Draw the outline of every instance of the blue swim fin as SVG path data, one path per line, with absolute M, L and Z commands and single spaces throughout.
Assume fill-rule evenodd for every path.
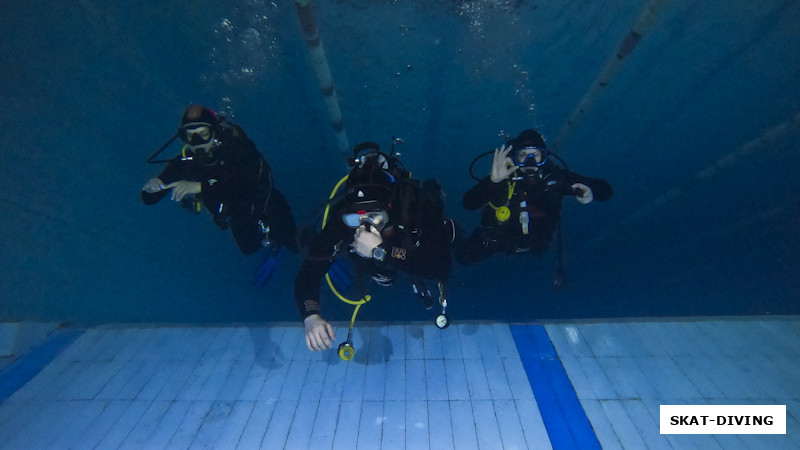
M 285 249 L 282 247 L 277 247 L 271 251 L 269 255 L 262 263 L 255 273 L 253 283 L 254 284 L 259 287 L 264 287 L 271 277 L 285 253 Z
M 341 257 L 334 260 L 332 265 L 328 271 L 332 282 L 337 289 L 338 290 L 347 290 L 352 284 L 352 280 L 349 271 L 349 266 Z

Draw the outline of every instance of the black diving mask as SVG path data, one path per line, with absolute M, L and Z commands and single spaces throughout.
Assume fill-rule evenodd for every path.
M 187 144 L 187 146 L 191 152 L 192 158 L 206 165 L 214 165 L 217 161 L 216 150 L 222 145 L 220 141 L 216 139 L 215 132 L 209 123 L 203 122 L 192 122 L 183 125 L 178 130 L 178 135 L 183 142 Z
M 351 212 L 343 213 L 342 218 L 343 222 L 350 228 L 355 229 L 364 224 L 369 224 L 381 232 L 384 229 L 389 220 L 388 212 L 384 209 L 378 201 L 367 201 L 354 204 Z
M 214 137 L 214 133 L 210 124 L 203 122 L 192 122 L 183 125 L 179 128 L 178 133 L 179 138 L 185 143 L 193 147 L 200 146 L 204 144 L 208 144 Z
M 515 164 L 520 167 L 531 167 L 536 166 L 541 167 L 547 162 L 548 154 L 547 150 L 538 147 L 531 146 L 520 149 L 516 152 L 514 160 Z M 540 159 L 537 163 L 536 158 L 537 154 L 540 155 Z

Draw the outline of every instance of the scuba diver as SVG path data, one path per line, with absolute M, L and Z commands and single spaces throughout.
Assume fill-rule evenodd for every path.
M 156 204 L 170 192 L 170 198 L 194 213 L 199 213 L 202 205 L 210 212 L 216 225 L 222 230 L 230 228 L 238 248 L 244 255 L 250 255 L 265 247 L 269 247 L 275 253 L 284 247 L 295 252 L 299 250 L 296 226 L 287 200 L 274 186 L 271 168 L 240 126 L 228 122 L 209 108 L 198 105 L 190 105 L 184 112 L 177 134 L 149 158 L 147 162 L 167 162 L 166 168 L 156 177 L 149 180 L 142 189 L 141 198 L 146 205 Z M 185 144 L 181 154 L 169 160 L 153 161 L 154 157 L 170 144 L 178 136 Z
M 367 142 L 355 146 L 349 175 L 339 183 L 345 182 L 345 194 L 337 201 L 332 198 L 322 230 L 316 238 L 300 268 L 295 281 L 295 301 L 305 326 L 306 344 L 311 351 L 330 349 L 335 339 L 333 327 L 320 315 L 320 283 L 337 258 L 347 256 L 352 257 L 359 271 L 368 273 L 378 285 L 391 286 L 397 271 L 410 275 L 413 290 L 428 310 L 434 305 L 431 293 L 424 284 L 425 279 L 437 280 L 439 286 L 440 302 L 444 307 L 444 283 L 448 280 L 451 269 L 451 245 L 455 237 L 455 226 L 451 220 L 444 217 L 444 197 L 438 182 L 429 179 L 422 183 L 413 179 L 395 156 L 382 153 L 376 143 Z M 351 358 L 342 353 L 343 346 L 351 345 L 350 334 L 347 343 L 340 346 L 339 352 L 343 359 Z M 446 322 L 440 325 L 437 317 L 437 327 L 446 328 Z M 355 319 L 354 311 L 350 333 Z M 444 309 L 440 318 L 445 320 Z
M 512 254 L 526 253 L 539 254 L 546 252 L 559 226 L 563 196 L 574 196 L 580 204 L 589 204 L 592 200 L 606 201 L 614 194 L 611 185 L 603 179 L 587 177 L 570 171 L 564 162 L 563 168 L 552 161 L 550 156 L 563 160 L 548 152 L 545 141 L 536 130 L 527 129 L 495 151 L 490 175 L 480 180 L 470 172 L 479 183 L 464 194 L 463 205 L 468 210 L 482 209 L 480 225 L 465 242 L 460 242 L 455 251 L 455 258 L 460 264 L 469 265 L 484 259 L 497 252 Z M 559 260 L 559 274 L 556 280 L 556 287 L 560 287 L 561 267 Z M 481 157 L 492 152 L 487 152 L 476 158 L 473 164 Z

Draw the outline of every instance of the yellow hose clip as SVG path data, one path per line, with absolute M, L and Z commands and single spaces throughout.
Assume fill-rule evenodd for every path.
M 511 212 L 507 205 L 513 195 L 514 189 L 515 189 L 516 181 L 512 182 L 508 182 L 507 196 L 507 200 L 505 204 L 499 207 L 489 202 L 489 206 L 495 210 L 495 216 L 499 223 L 503 223 L 510 219 L 511 215 Z
M 495 209 L 495 215 L 497 220 L 502 223 L 506 221 L 510 218 L 511 214 L 510 209 L 506 206 L 502 206 Z

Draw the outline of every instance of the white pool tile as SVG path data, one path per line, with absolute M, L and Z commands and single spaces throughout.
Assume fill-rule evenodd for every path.
M 458 424 L 454 424 L 451 417 L 450 402 L 446 400 L 434 400 L 428 402 L 428 410 L 429 422 L 428 427 L 430 431 L 429 436 L 430 449 L 446 449 L 453 448 L 454 444 L 454 431 L 459 432 Z
M 188 407 L 185 415 L 166 446 L 170 448 L 188 448 L 196 438 L 197 434 L 208 415 L 214 402 L 203 400 L 193 400 L 191 401 L 186 401 Z
M 601 400 L 608 399 L 615 399 L 619 397 L 615 384 L 611 382 L 606 373 L 605 369 L 601 364 L 603 361 L 596 358 L 586 357 L 579 357 L 577 360 L 587 378 L 596 398 Z
M 590 421 L 598 439 L 601 443 L 604 449 L 622 449 L 624 448 L 608 414 L 602 404 L 604 401 L 592 398 L 583 397 L 581 400 L 582 405 L 587 417 Z
M 502 399 L 507 400 L 512 399 L 512 394 L 509 379 L 504 366 L 503 361 L 497 354 L 494 357 L 484 358 L 483 361 L 490 392 L 492 399 Z
M 636 425 L 635 421 L 631 418 L 626 409 L 623 401 L 611 399 L 601 400 L 600 403 L 611 425 L 624 448 L 646 448 L 647 446 Z
M 407 380 L 406 373 L 406 361 L 394 359 L 387 362 L 385 366 L 385 384 L 384 399 L 388 401 L 404 401 L 406 398 L 406 384 Z
M 259 448 L 261 444 L 271 419 L 275 414 L 277 403 L 273 401 L 259 401 L 252 404 L 254 405 L 250 413 L 247 417 L 247 421 L 238 440 L 237 446 L 244 448 Z
M 226 377 L 224 378 L 217 394 L 218 400 L 234 401 L 239 400 L 242 392 L 242 388 L 245 384 L 248 375 L 254 362 L 253 360 L 243 359 L 236 359 L 233 363 Z
M 446 374 L 444 359 L 425 359 L 425 373 L 426 399 L 430 401 L 435 401 L 448 400 L 448 382 Z
M 317 420 L 317 416 L 319 409 L 319 402 L 315 401 L 302 401 L 297 404 L 297 408 L 293 412 L 292 419 L 289 425 L 288 436 L 282 436 L 280 430 L 276 429 L 274 434 L 276 442 L 265 442 L 271 436 L 268 430 L 263 446 L 267 448 L 271 445 L 278 442 L 282 439 L 285 441 L 284 448 L 309 448 L 309 443 L 314 430 L 314 426 Z
M 381 442 L 382 447 L 388 449 L 395 449 L 406 448 L 406 402 L 402 400 L 387 399 L 384 403 L 383 414 L 384 419 L 383 424 Z
M 453 437 L 455 449 L 474 449 L 478 448 L 478 441 L 476 425 L 476 419 L 474 413 L 472 401 L 450 401 L 450 413 L 454 429 L 454 433 Z
M 269 422 L 261 440 L 260 446 L 268 448 L 284 448 L 286 444 L 289 433 L 293 423 L 297 422 L 298 426 L 307 427 L 309 434 L 311 429 L 310 427 L 313 423 L 313 417 L 295 416 L 298 410 L 299 402 L 295 400 L 284 400 L 276 403 L 274 410 L 270 416 L 260 419 Z
M 372 449 L 379 448 L 381 444 L 381 438 L 384 421 L 383 401 L 375 401 L 365 400 L 362 404 L 360 421 L 357 436 L 358 436 L 356 449 Z
M 143 448 L 155 431 L 172 404 L 172 401 L 152 401 L 140 419 L 130 431 L 121 444 L 122 447 L 133 448 Z
M 405 351 L 406 347 L 406 331 L 404 326 L 389 326 L 386 331 L 386 336 L 391 346 L 392 351 L 389 356 L 389 360 L 399 360 L 404 361 L 406 355 Z
M 516 409 L 525 439 L 530 448 L 543 449 L 548 449 L 552 448 L 549 437 L 536 401 L 531 397 L 529 398 L 521 398 L 514 401 Z
M 318 403 L 316 413 L 314 417 L 313 428 L 310 434 L 310 448 L 331 448 L 334 440 L 341 402 L 340 400 L 323 400 Z
M 404 341 L 404 352 L 406 360 L 415 360 L 424 359 L 425 353 L 424 346 L 422 339 L 424 333 L 422 325 L 404 325 L 406 333 Z
M 303 389 L 306 378 L 309 372 L 309 367 L 310 361 L 307 359 L 299 360 L 295 359 L 288 364 L 288 369 L 277 397 L 279 401 L 299 401 L 301 393 Z M 318 383 L 321 378 L 324 374 L 315 373 L 311 376 L 311 380 Z
M 290 360 L 284 360 L 282 361 L 275 361 L 269 368 L 265 375 L 261 389 L 258 395 L 258 401 L 265 401 L 274 402 L 279 399 L 286 384 L 293 384 L 292 388 L 296 388 L 300 381 L 291 379 L 287 380 L 292 361 Z
M 493 400 L 472 400 L 473 413 L 475 420 L 475 426 L 479 448 L 491 448 L 502 442 L 500 431 L 498 424 L 498 419 L 495 410 Z
M 442 334 L 442 350 L 445 359 L 454 359 L 459 360 L 463 359 L 462 343 L 459 337 L 459 333 L 457 327 L 449 327 L 448 329 L 438 331 Z
M 492 324 L 490 326 L 492 330 L 498 353 L 501 358 L 518 358 L 519 356 L 515 341 L 510 331 L 508 324 Z
M 370 363 L 366 365 L 365 378 L 362 388 L 362 396 L 365 401 L 382 401 L 385 399 L 387 378 L 386 374 L 387 368 L 386 364 L 382 362 L 378 362 L 374 363 Z
M 212 448 L 216 442 L 226 423 L 233 406 L 233 402 L 221 401 L 215 401 L 202 421 L 188 448 Z
M 53 434 L 57 436 L 52 441 L 50 447 L 63 446 L 69 448 L 79 442 L 80 438 L 91 425 L 99 418 L 106 406 L 106 402 L 80 401 L 72 401 L 70 402 L 64 402 L 64 407 L 61 414 L 68 420 L 61 429 L 59 434 L 55 429 Z
M 423 338 L 422 343 L 424 350 L 424 359 L 444 359 L 443 337 L 446 330 L 441 330 L 432 325 L 427 325 L 423 327 Z
M 491 399 L 491 391 L 489 387 L 489 382 L 487 378 L 483 360 L 478 358 L 464 359 L 465 370 L 470 393 L 472 399 L 488 400 Z
M 447 394 L 449 400 L 470 400 L 470 392 L 466 374 L 464 361 L 464 359 L 446 359 L 444 360 L 447 385 Z
M 98 445 L 98 448 L 119 448 L 144 416 L 152 403 L 148 401 L 135 401 L 129 402 L 127 407 L 117 421 L 105 435 Z M 165 447 L 188 410 L 188 402 L 165 401 L 167 409 L 150 434 L 142 448 Z M 148 427 L 151 422 L 147 422 Z
M 524 449 L 529 448 L 522 427 L 519 414 L 516 405 L 512 399 L 507 400 L 503 399 L 501 400 L 493 400 L 493 404 L 503 447 L 507 449 Z
M 420 449 L 430 449 L 430 434 L 427 402 L 422 400 L 407 400 L 406 405 L 406 444 L 407 448 Z
M 130 405 L 128 401 L 111 400 L 98 402 L 104 405 L 101 413 L 83 432 L 74 444 L 74 448 L 79 449 L 91 449 L 98 448 L 99 444 L 104 438 Z
M 220 429 L 217 437 L 209 447 L 212 448 L 235 448 L 241 439 L 242 434 L 251 414 L 254 410 L 255 406 L 255 402 L 251 401 L 234 401 L 221 429 Z
M 362 401 L 342 401 L 340 406 L 333 448 L 336 449 L 357 449 L 358 430 L 360 426 Z
M 559 350 L 559 355 L 561 358 L 568 357 L 574 358 L 580 356 L 588 357 L 593 356 L 592 350 L 584 338 L 581 332 L 581 328 L 574 324 L 565 324 L 563 325 L 546 325 L 546 329 L 554 346 Z
M 456 325 L 455 327 L 458 331 L 458 335 L 461 346 L 463 358 L 468 359 L 477 359 L 481 358 L 480 343 L 480 338 L 477 334 L 477 330 L 479 327 L 473 324 L 467 324 L 463 325 Z

